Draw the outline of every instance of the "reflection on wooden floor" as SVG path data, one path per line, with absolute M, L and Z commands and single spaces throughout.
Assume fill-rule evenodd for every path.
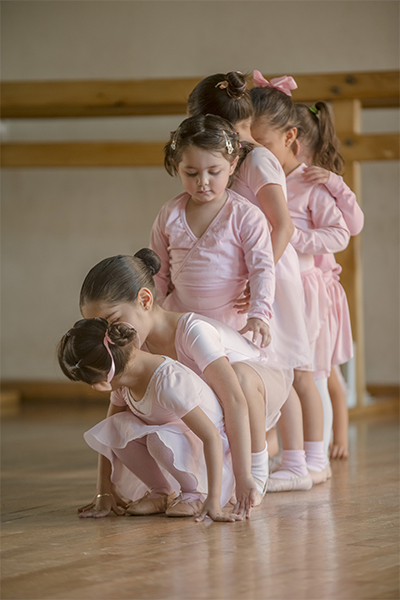
M 78 520 L 75 509 L 90 500 L 94 494 L 96 473 L 96 455 L 84 444 L 82 433 L 105 415 L 106 407 L 63 408 L 30 406 L 17 417 L 4 420 L 2 437 L 3 485 L 2 599 L 50 600 L 223 599 L 235 600 L 282 599 L 332 600 L 347 599 L 395 599 L 399 598 L 398 467 L 398 423 L 393 417 L 372 421 L 363 420 L 351 424 L 350 461 L 333 463 L 333 479 L 309 491 L 268 495 L 260 508 L 254 510 L 251 521 L 231 524 L 196 524 L 190 520 L 169 519 L 160 515 L 152 517 L 113 517 L 97 520 Z

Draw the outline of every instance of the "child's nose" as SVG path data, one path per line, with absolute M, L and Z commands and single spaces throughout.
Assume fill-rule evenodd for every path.
M 208 174 L 206 173 L 201 173 L 203 174 L 199 174 L 198 179 L 198 185 L 203 186 L 207 185 L 208 183 Z

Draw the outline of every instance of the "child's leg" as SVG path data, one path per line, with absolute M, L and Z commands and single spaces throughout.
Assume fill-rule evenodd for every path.
M 331 436 L 332 431 L 333 415 L 332 405 L 328 390 L 327 378 L 315 379 L 315 383 L 322 401 L 323 413 L 323 448 L 324 454 L 329 461 L 328 452 Z
M 179 497 L 167 507 L 166 514 L 169 516 L 192 516 L 196 514 L 201 510 L 204 497 L 204 495 L 197 490 L 197 481 L 195 477 L 189 473 L 177 469 L 174 465 L 174 456 L 172 450 L 162 442 L 157 434 L 154 433 L 147 436 L 147 445 L 150 455 L 177 480 L 180 485 L 181 493 Z
M 346 397 L 343 388 L 336 371 L 339 367 L 333 366 L 331 371 L 331 375 L 328 379 L 328 389 L 332 404 L 333 414 L 333 442 L 330 451 L 330 458 L 346 459 L 348 456 L 348 411 Z
M 162 472 L 159 466 L 149 452 L 146 444 L 148 436 L 129 442 L 125 448 L 113 448 L 114 453 L 128 469 L 142 481 L 149 489 L 151 498 L 162 494 L 171 494 L 173 491 L 169 483 Z
M 299 399 L 294 389 L 292 387 L 288 398 L 281 408 L 281 417 L 279 421 L 279 428 L 282 445 L 282 463 L 279 470 L 271 474 L 268 483 L 267 492 L 292 491 L 297 491 L 307 490 L 312 487 L 312 480 L 307 469 L 305 454 L 303 447 L 302 411 Z
M 275 426 L 266 432 L 266 440 L 268 449 L 269 457 L 274 457 L 278 455 L 279 451 L 279 443 L 278 438 L 277 429 Z

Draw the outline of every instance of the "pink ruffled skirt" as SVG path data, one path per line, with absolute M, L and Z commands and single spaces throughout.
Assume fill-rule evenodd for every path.
M 315 379 L 329 377 L 331 366 L 331 339 L 329 321 L 331 303 L 321 269 L 314 266 L 301 273 L 303 283 L 305 302 L 305 310 L 306 324 L 309 341 L 313 356 L 313 371 Z
M 348 362 L 353 356 L 353 343 L 349 308 L 346 294 L 336 275 L 331 271 L 322 273 L 331 304 L 328 317 L 331 345 L 331 364 L 338 365 Z
M 180 419 L 163 425 L 151 425 L 147 424 L 129 410 L 111 416 L 100 422 L 84 434 L 84 439 L 92 449 L 103 455 L 110 461 L 112 468 L 111 480 L 116 486 L 120 494 L 130 500 L 135 500 L 143 496 L 147 488 L 119 459 L 113 452 L 113 448 L 125 448 L 130 441 L 138 439 L 155 432 L 161 441 L 172 451 L 174 458 L 174 465 L 177 470 L 189 473 L 195 477 L 198 483 L 197 492 L 207 495 L 208 491 L 206 462 L 204 458 L 203 443 Z M 223 468 L 221 502 L 221 506 L 225 505 L 230 499 L 234 491 L 234 478 L 229 443 L 224 429 L 221 423 L 220 431 L 223 445 Z M 180 492 L 178 481 L 161 467 L 162 472 L 170 483 L 176 493 Z

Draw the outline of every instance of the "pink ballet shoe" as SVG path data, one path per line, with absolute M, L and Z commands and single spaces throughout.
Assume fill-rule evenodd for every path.
M 329 462 L 322 471 L 312 470 L 309 466 L 307 467 L 310 475 L 312 479 L 314 485 L 315 485 L 326 482 L 327 480 L 328 479 L 332 477 L 332 472 Z
M 180 495 L 166 508 L 165 512 L 166 516 L 171 517 L 188 517 L 197 515 L 201 510 L 203 506 L 203 502 L 201 500 L 185 501 L 182 495 Z
M 156 497 L 150 497 L 150 492 L 146 492 L 143 497 L 135 501 L 129 503 L 125 513 L 135 516 L 151 515 L 154 514 L 165 513 L 168 506 L 176 497 L 176 493 L 174 492 L 170 494 L 161 493 Z
M 311 475 L 309 474 L 302 476 L 298 476 L 290 471 L 283 470 L 282 472 L 290 473 L 291 477 L 289 478 L 275 478 L 269 477 L 267 484 L 267 493 L 290 491 L 307 491 L 311 489 L 313 485 L 313 481 Z

